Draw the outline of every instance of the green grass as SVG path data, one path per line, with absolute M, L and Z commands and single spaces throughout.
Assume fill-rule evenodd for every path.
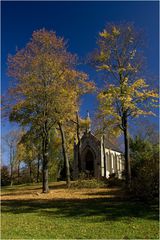
M 60 200 L 54 199 L 36 199 L 28 200 L 10 199 L 2 201 L 2 213 L 1 217 L 2 223 L 2 239 L 103 239 L 159 239 L 158 208 L 156 204 L 150 205 L 142 203 L 128 200 L 124 200 L 118 197 L 112 198 L 105 191 L 100 193 L 103 197 L 97 198 L 95 192 L 92 199 L 73 199 L 75 198 L 65 199 L 61 198 Z M 24 185 L 11 188 L 2 188 L 2 194 L 13 195 L 16 190 L 21 190 L 21 192 L 31 189 L 38 189 L 40 185 L 26 186 Z M 93 195 L 93 193 L 91 192 L 87 194 Z

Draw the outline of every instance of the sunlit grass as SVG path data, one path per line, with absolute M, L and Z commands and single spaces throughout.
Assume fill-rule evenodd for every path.
M 51 193 L 46 195 L 41 193 L 41 184 L 29 186 L 26 185 L 13 187 L 12 191 L 10 187 L 2 188 L 2 239 L 83 239 L 146 239 L 159 239 L 158 232 L 159 228 L 158 221 L 158 206 L 154 205 L 149 205 L 138 202 L 133 202 L 122 197 L 118 189 L 81 189 L 77 190 L 73 189 L 69 190 L 65 188 L 65 183 L 55 183 L 57 184 L 51 183 Z M 37 195 L 33 193 L 40 193 Z

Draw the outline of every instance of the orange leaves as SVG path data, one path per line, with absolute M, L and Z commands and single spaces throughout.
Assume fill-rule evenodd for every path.
M 60 49 L 64 49 L 65 45 L 64 39 L 60 37 L 57 37 L 55 32 L 51 31 L 48 31 L 43 28 L 44 29 L 37 30 L 39 31 L 34 31 L 32 35 L 32 40 L 35 45 L 50 50 L 51 48 L 51 47 L 56 49 L 54 50 Z

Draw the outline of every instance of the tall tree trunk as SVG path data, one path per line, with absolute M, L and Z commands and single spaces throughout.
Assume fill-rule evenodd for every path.
M 32 183 L 32 165 L 30 161 L 29 166 L 29 171 L 30 183 Z
M 10 181 L 10 185 L 12 188 L 13 184 L 13 166 L 11 164 L 11 170 Z
M 78 159 L 78 167 L 79 173 L 80 173 L 82 169 L 81 168 L 81 162 L 80 147 L 80 128 L 79 119 L 78 112 L 76 112 L 76 116 L 77 126 L 77 138 L 78 142 L 77 145 Z
M 124 138 L 125 154 L 125 163 L 126 179 L 126 184 L 129 190 L 130 190 L 131 184 L 131 167 L 130 162 L 129 147 L 129 142 L 128 129 L 128 125 L 127 118 L 125 115 L 123 120 L 124 126 Z
M 104 178 L 106 178 L 106 159 L 105 146 L 105 137 L 103 132 L 103 154 L 104 168 Z
M 37 167 L 37 184 L 39 181 L 39 175 L 40 161 L 40 154 L 38 154 L 38 158 Z
M 49 192 L 48 181 L 48 145 L 49 147 L 48 140 L 48 134 L 44 136 L 43 139 L 42 153 L 43 159 L 42 172 L 43 178 L 42 176 L 43 180 L 42 191 L 43 193 L 47 193 Z
M 10 174 L 10 185 L 12 188 L 13 184 L 13 163 L 14 149 L 13 151 L 12 146 L 10 146 L 10 171 L 11 169 Z
M 61 135 L 62 143 L 62 147 L 64 159 L 65 164 L 66 168 L 66 178 L 67 186 L 69 189 L 70 185 L 70 169 L 68 157 L 66 149 L 66 141 L 64 131 L 63 126 L 60 122 L 59 125 L 58 123 Z
M 20 174 L 20 161 L 18 161 L 17 176 L 18 180 L 18 184 L 19 184 Z

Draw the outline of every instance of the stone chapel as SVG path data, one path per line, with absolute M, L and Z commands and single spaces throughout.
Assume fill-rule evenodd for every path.
M 115 174 L 118 178 L 122 178 L 122 173 L 124 169 L 124 160 L 123 155 L 121 151 L 113 147 L 105 145 L 105 159 L 104 156 L 103 139 L 102 137 L 100 141 L 91 133 L 90 126 L 88 130 L 87 128 L 86 130 L 81 137 L 79 146 L 80 150 L 80 163 L 78 163 L 78 144 L 74 143 L 74 154 L 73 175 L 73 179 L 77 179 L 79 175 L 80 170 L 79 169 L 79 164 L 80 166 L 81 172 L 83 172 L 90 176 L 93 176 L 94 178 L 98 178 L 106 176 L 106 178 L 109 178 L 110 174 L 115 173 Z M 106 162 L 106 175 L 104 175 L 104 158 Z M 89 119 L 89 114 L 88 117 Z

